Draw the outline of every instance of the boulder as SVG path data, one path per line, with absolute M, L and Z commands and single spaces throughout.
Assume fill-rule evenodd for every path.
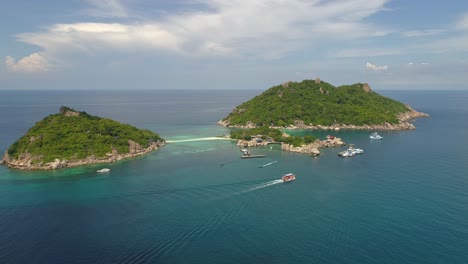
M 142 151 L 143 150 L 140 144 L 134 141 L 130 140 L 128 140 L 129 146 L 129 153 L 132 154 L 138 153 Z
M 364 83 L 363 86 L 363 90 L 367 93 L 373 92 L 372 91 L 372 90 L 368 83 Z
M 320 151 L 316 148 L 312 148 L 311 150 L 311 154 L 314 156 L 316 156 L 320 155 Z
M 297 128 L 302 129 L 307 128 L 307 127 L 302 120 L 295 120 L 294 122 L 294 126 Z
M 221 120 L 217 122 L 217 124 L 225 127 L 229 127 L 230 123 L 228 120 Z
M 112 152 L 112 157 L 116 158 L 114 157 L 118 156 L 118 152 L 116 148 L 113 148 L 111 154 Z
M 42 139 L 39 137 L 31 136 L 29 140 L 30 143 L 32 143 L 36 141 L 37 140 Z
M 76 116 L 76 117 L 80 115 L 80 113 L 76 111 L 74 111 L 67 107 L 63 106 L 60 109 L 60 114 L 61 114 L 68 117 L 72 116 Z
M 10 163 L 11 161 L 11 159 L 8 153 L 8 151 L 5 151 L 4 155 L 2 159 L 2 164 L 6 162 L 6 163 Z
M 67 167 L 67 161 L 65 160 L 60 161 L 59 159 L 55 159 L 55 161 L 50 163 L 49 164 L 50 168 L 53 169 L 53 170 Z
M 256 124 L 251 121 L 248 121 L 245 126 L 245 128 L 256 128 Z

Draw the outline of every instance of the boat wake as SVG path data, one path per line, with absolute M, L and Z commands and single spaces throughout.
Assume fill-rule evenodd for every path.
M 278 180 L 273 180 L 256 186 L 246 190 L 242 191 L 239 193 L 237 194 L 240 194 L 257 190 L 261 189 L 274 185 L 281 183 L 283 183 L 283 180 L 281 179 L 276 179 Z
M 267 163 L 259 166 L 259 168 L 261 168 L 266 167 L 278 162 L 279 161 L 272 161 L 274 162 Z

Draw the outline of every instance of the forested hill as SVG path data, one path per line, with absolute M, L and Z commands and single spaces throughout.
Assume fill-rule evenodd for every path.
M 38 122 L 28 130 L 26 134 L 20 138 L 9 147 L 5 155 L 4 160 L 8 165 L 22 165 L 30 167 L 36 166 L 42 168 L 46 163 L 56 160 L 54 159 L 73 161 L 82 160 L 86 158 L 117 158 L 116 156 L 128 153 L 137 154 L 144 151 L 150 146 L 158 147 L 156 145 L 165 141 L 157 134 L 148 130 L 142 130 L 130 125 L 117 122 L 110 119 L 93 116 L 85 112 L 79 112 L 67 107 L 61 107 L 60 113 L 50 115 Z M 89 161 L 91 163 L 98 161 Z
M 361 126 L 368 125 L 376 125 L 385 123 L 396 124 L 400 122 L 398 118 L 399 114 L 412 110 L 402 103 L 380 95 L 370 89 L 369 85 L 360 83 L 336 87 L 326 82 L 317 80 L 305 80 L 301 82 L 289 82 L 272 87 L 256 97 L 238 106 L 219 123 L 226 126 L 244 126 L 249 124 L 259 126 L 263 125 L 281 127 L 296 124 L 298 120 L 307 125 L 319 125 L 328 126 L 336 124 Z

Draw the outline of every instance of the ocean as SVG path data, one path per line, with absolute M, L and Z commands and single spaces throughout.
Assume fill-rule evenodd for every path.
M 432 117 L 415 120 L 416 131 L 380 132 L 384 139 L 379 141 L 369 141 L 370 131 L 293 131 L 297 134 L 311 134 L 322 138 L 331 133 L 364 150 L 364 154 L 349 158 L 337 157 L 340 148 L 322 149 L 322 155 L 316 158 L 306 155 L 282 152 L 277 146 L 251 149 L 254 154 L 266 154 L 267 158 L 242 160 L 236 143 L 220 140 L 171 143 L 146 156 L 107 165 L 97 165 L 53 171 L 32 172 L 12 170 L 0 165 L 0 263 L 288 263 L 468 263 L 468 91 L 378 91 L 383 95 L 402 101 Z M 46 115 L 57 113 L 62 105 L 155 131 L 167 140 L 195 139 L 229 134 L 229 129 L 214 124 L 236 106 L 262 92 L 258 90 L 208 91 L 0 91 L 0 153 Z M 298 175 L 295 181 L 283 184 L 278 179 L 288 171 Z M 111 168 L 111 173 L 100 174 L 95 171 L 104 167 Z M 257 166 L 275 162 L 263 169 Z

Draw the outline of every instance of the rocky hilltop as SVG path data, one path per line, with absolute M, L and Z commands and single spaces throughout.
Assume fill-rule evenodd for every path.
M 239 105 L 227 116 L 217 123 L 227 127 L 250 128 L 265 126 L 273 128 L 304 129 L 355 129 L 378 130 L 402 130 L 415 129 L 414 125 L 408 122 L 412 119 L 429 116 L 427 114 L 416 111 L 409 106 L 389 98 L 380 95 L 372 90 L 367 83 L 360 83 L 336 87 L 319 79 L 305 80 L 301 82 L 287 82 L 273 87 L 250 100 Z
M 5 153 L 0 163 L 12 168 L 31 170 L 46 170 L 100 163 L 108 163 L 145 154 L 155 150 L 166 143 L 158 134 L 151 131 L 138 129 L 132 126 L 108 119 L 90 115 L 85 112 L 76 111 L 68 107 L 62 106 L 58 114 L 50 115 L 37 123 L 23 136 L 11 145 Z

